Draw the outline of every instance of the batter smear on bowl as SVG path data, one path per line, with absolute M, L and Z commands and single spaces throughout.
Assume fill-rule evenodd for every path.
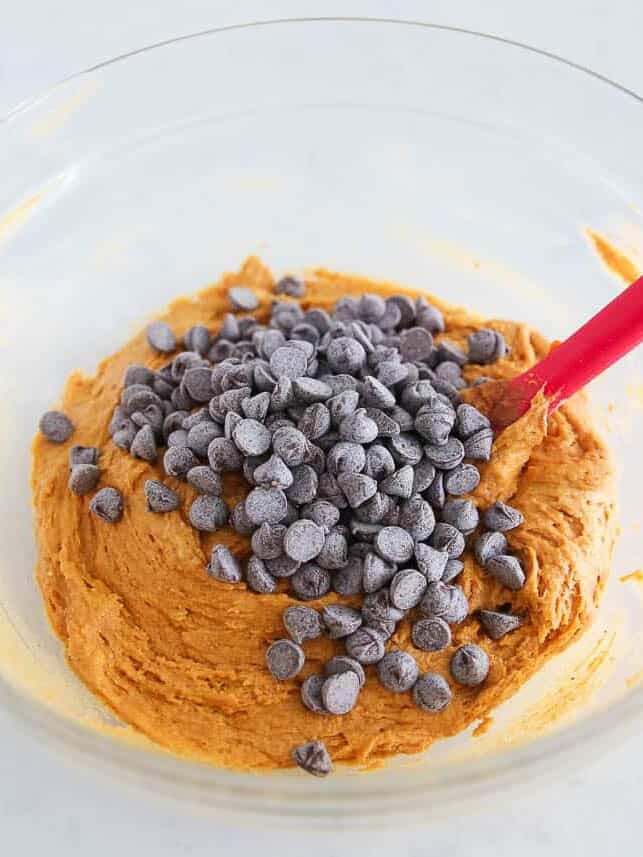
M 547 403 L 537 396 L 529 412 L 495 438 L 485 414 L 466 401 L 467 390 L 485 380 L 515 376 L 547 354 L 548 342 L 526 324 L 484 319 L 418 291 L 319 269 L 307 282 L 291 276 L 275 282 L 269 270 L 255 257 L 194 298 L 182 298 L 88 377 L 75 373 L 69 378 L 58 410 L 46 413 L 34 442 L 32 482 L 39 550 L 38 579 L 53 628 L 63 641 L 71 668 L 118 716 L 172 752 L 230 768 L 254 771 L 298 766 L 320 777 L 336 762 L 370 767 L 396 754 L 413 754 L 483 718 L 589 626 L 606 582 L 615 536 L 613 467 L 607 450 L 595 431 L 582 393 L 547 418 Z

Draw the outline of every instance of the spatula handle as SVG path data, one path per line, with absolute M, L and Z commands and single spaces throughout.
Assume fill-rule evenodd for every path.
M 643 277 L 640 277 L 539 363 L 515 379 L 511 384 L 514 389 L 520 388 L 530 400 L 542 388 L 550 403 L 550 412 L 610 366 L 643 341 Z

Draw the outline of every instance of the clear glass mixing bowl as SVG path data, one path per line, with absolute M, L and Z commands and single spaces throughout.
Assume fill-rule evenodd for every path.
M 469 732 L 435 747 L 422 760 L 399 760 L 368 776 L 347 770 L 322 783 L 294 772 L 263 776 L 243 775 L 188 762 L 160 752 L 119 724 L 75 681 L 46 622 L 33 575 L 35 558 L 28 486 L 29 442 L 40 413 L 55 400 L 71 368 L 90 370 L 171 296 L 196 290 L 255 251 L 279 271 L 320 264 L 420 286 L 487 314 L 527 319 L 551 337 L 562 337 L 617 292 L 620 285 L 603 270 L 582 231 L 586 225 L 619 239 L 634 257 L 642 251 L 643 113 L 639 97 L 570 62 L 495 37 L 416 23 L 362 20 L 295 20 L 243 25 L 173 40 L 91 68 L 15 111 L 0 124 L 0 270 L 3 443 L 0 447 L 0 702 L 36 730 L 42 743 L 111 776 L 207 809 L 326 825 L 389 822 L 399 813 L 424 819 L 515 785 L 581 762 L 633 727 L 643 708 L 643 692 L 636 685 L 641 663 L 642 601 L 634 583 L 618 581 L 639 564 L 638 490 L 643 474 L 635 426 L 640 424 L 642 355 L 634 354 L 594 386 L 595 401 L 610 409 L 605 418 L 618 459 L 622 533 L 605 604 L 593 633 L 550 665 L 500 710 L 486 735 L 476 738 Z

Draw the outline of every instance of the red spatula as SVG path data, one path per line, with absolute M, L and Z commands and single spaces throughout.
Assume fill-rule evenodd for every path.
M 501 431 L 525 413 L 534 397 L 541 389 L 548 401 L 550 413 L 581 388 L 643 341 L 643 277 L 640 277 L 604 308 L 561 344 L 554 348 L 547 357 L 520 375 L 508 380 L 492 381 L 472 390 L 471 402 L 476 403 L 476 389 L 480 390 L 480 408 L 486 412 L 495 431 Z

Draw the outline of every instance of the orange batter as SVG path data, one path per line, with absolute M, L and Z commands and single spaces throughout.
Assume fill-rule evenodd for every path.
M 453 628 L 453 645 L 438 654 L 415 650 L 410 640 L 410 622 L 404 619 L 387 646 L 411 650 L 423 671 L 439 672 L 452 683 L 453 703 L 441 714 L 428 714 L 415 707 L 410 694 L 392 694 L 379 684 L 371 666 L 356 708 L 346 716 L 320 716 L 307 711 L 300 701 L 299 684 L 343 646 L 326 638 L 305 642 L 306 666 L 298 678 L 280 684 L 269 674 L 264 661 L 267 644 L 285 635 L 281 615 L 293 601 L 286 591 L 264 596 L 210 579 L 203 571 L 213 544 L 222 542 L 243 558 L 249 554 L 249 541 L 227 529 L 212 535 L 200 534 L 188 524 L 185 513 L 194 494 L 187 484 L 165 477 L 161 466 L 135 460 L 112 444 L 107 427 L 120 395 L 125 367 L 134 362 L 158 368 L 167 360 L 151 352 L 142 332 L 101 364 L 95 377 L 70 376 L 60 406 L 77 427 L 71 442 L 58 446 L 39 436 L 35 439 L 32 484 L 40 555 L 37 574 L 52 626 L 64 643 L 71 668 L 118 716 L 169 750 L 231 768 L 256 770 L 291 766 L 292 746 L 313 739 L 323 739 L 335 761 L 370 766 L 398 753 L 415 753 L 485 717 L 556 653 L 570 644 L 590 623 L 607 576 L 615 535 L 613 471 L 608 451 L 594 432 L 583 396 L 576 396 L 545 422 L 543 406 L 537 406 L 500 436 L 474 497 L 483 508 L 499 498 L 522 510 L 526 523 L 509 534 L 510 546 L 523 558 L 528 582 L 520 592 L 512 593 L 488 577 L 467 552 L 460 582 L 473 610 L 511 603 L 513 611 L 529 618 L 523 626 L 495 643 L 486 637 L 473 615 Z M 194 297 L 178 299 L 163 316 L 179 336 L 197 322 L 215 330 L 228 306 L 226 291 L 232 284 L 252 285 L 263 303 L 256 316 L 266 320 L 272 297 L 273 275 L 254 257 L 240 271 Z M 104 524 L 88 513 L 90 497 L 78 498 L 68 491 L 68 448 L 71 443 L 101 447 L 101 483 L 119 488 L 125 496 L 125 513 L 120 524 Z M 497 379 L 520 372 L 548 352 L 548 343 L 525 324 L 484 319 L 504 335 L 511 349 L 509 357 L 482 370 Z M 417 295 L 416 291 L 321 270 L 308 284 L 303 306 L 318 305 L 330 310 L 338 297 L 366 293 Z M 491 659 L 490 675 L 478 689 L 454 686 L 447 667 L 455 647 L 473 642 L 485 648 Z M 185 499 L 180 511 L 165 515 L 148 513 L 142 485 L 149 478 L 162 478 Z M 445 313 L 449 339 L 459 344 L 484 320 L 429 296 Z M 226 499 L 232 504 L 247 492 L 241 476 L 226 476 Z M 311 605 L 357 600 L 332 594 Z M 470 379 L 483 369 L 466 367 Z

